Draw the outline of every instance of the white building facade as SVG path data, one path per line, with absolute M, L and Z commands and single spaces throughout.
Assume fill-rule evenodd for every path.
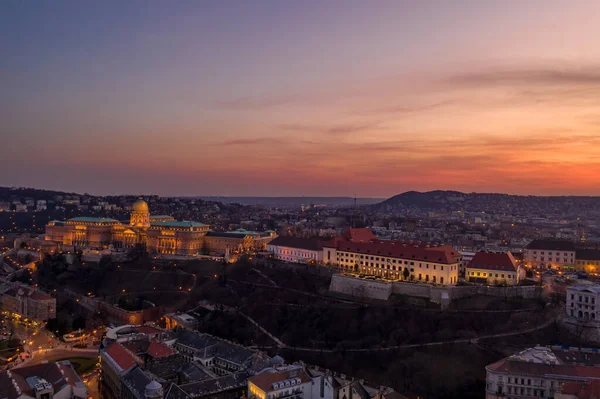
M 588 285 L 586 286 L 572 286 L 567 288 L 566 303 L 566 312 L 568 316 L 573 317 L 580 321 L 589 322 L 587 321 L 596 322 L 599 318 L 598 310 L 600 291 L 600 285 Z
M 315 263 L 319 264 L 323 263 L 323 245 L 318 239 L 294 237 L 290 236 L 279 236 L 267 244 L 267 251 L 272 253 L 274 258 L 282 261 L 298 263 Z
M 574 243 L 568 241 L 548 240 L 535 240 L 528 244 L 525 250 L 525 262 L 529 267 L 545 269 L 574 269 L 576 264 L 576 249 Z

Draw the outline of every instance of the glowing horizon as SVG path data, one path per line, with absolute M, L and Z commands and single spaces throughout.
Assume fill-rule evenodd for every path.
M 588 1 L 462 1 L 403 2 L 382 0 L 372 3 L 358 1 L 285 3 L 274 1 L 201 3 L 181 1 L 176 6 L 144 2 L 57 2 L 38 4 L 18 2 L 0 3 L 0 48 L 8 61 L 0 69 L 0 131 L 4 144 L 0 150 L 0 166 L 7 172 L 0 180 L 3 186 L 26 186 L 96 194 L 151 193 L 162 195 L 280 196 L 333 196 L 388 197 L 406 191 L 446 190 L 543 195 L 600 195 L 600 31 L 600 2 Z

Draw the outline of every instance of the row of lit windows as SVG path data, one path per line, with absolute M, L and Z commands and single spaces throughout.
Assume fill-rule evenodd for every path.
M 570 255 L 571 258 L 574 257 L 574 252 L 566 252 L 566 251 L 562 254 L 564 257 L 568 257 Z M 556 251 L 558 252 L 555 252 L 555 256 L 561 256 L 561 252 L 560 251 Z M 547 255 L 552 256 L 552 252 L 550 250 Z M 544 251 L 540 251 L 540 254 L 543 255 L 546 253 Z M 537 253 L 537 251 L 533 251 L 533 254 L 536 255 Z
M 480 272 L 476 272 L 472 271 L 467 274 L 470 276 L 472 276 L 494 278 L 494 274 L 492 273 Z M 507 274 L 507 278 L 510 279 L 515 279 L 517 275 L 513 274 Z M 499 278 L 499 274 L 495 272 L 495 278 Z M 500 278 L 505 278 L 505 274 L 500 274 Z
M 402 264 L 403 260 L 396 261 L 396 259 L 382 258 L 376 257 L 369 257 L 372 261 L 373 259 L 377 262 L 354 261 L 346 258 L 344 258 L 344 254 L 338 254 L 337 261 L 343 264 L 344 262 L 348 263 L 371 266 L 376 267 L 380 267 L 390 269 L 390 263 L 392 270 L 396 270 L 396 266 L 392 266 L 395 264 Z M 429 269 L 430 264 L 419 263 L 417 267 L 422 268 Z M 439 266 L 441 271 L 444 271 L 444 265 L 440 265 L 432 264 L 433 270 L 437 270 L 437 266 Z M 446 267 L 450 267 L 450 272 L 458 269 L 458 265 L 446 265 Z M 404 261 L 404 265 L 415 265 L 415 262 L 411 261 Z M 387 260 L 387 263 L 378 263 L 378 261 L 383 261 Z M 357 254 L 356 258 L 362 259 L 363 259 L 362 254 L 359 258 Z M 401 266 L 398 266 L 398 270 L 401 270 Z M 365 259 L 369 260 L 368 255 Z

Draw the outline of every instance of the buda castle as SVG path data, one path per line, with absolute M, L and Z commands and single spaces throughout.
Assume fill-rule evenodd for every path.
M 62 221 L 55 220 L 48 223 L 46 230 L 45 240 L 55 242 L 59 248 L 65 250 L 79 248 L 102 249 L 111 246 L 115 248 L 130 248 L 140 245 L 145 248 L 151 253 L 177 255 L 216 254 L 228 254 L 234 252 L 259 251 L 266 250 L 267 245 L 276 235 L 274 231 L 256 232 L 240 229 L 229 232 L 215 232 L 210 230 L 208 225 L 192 221 L 176 221 L 172 216 L 160 215 L 154 216 L 150 215 L 148 204 L 140 197 L 132 206 L 129 223 L 125 223 L 109 218 L 85 217 L 77 217 Z

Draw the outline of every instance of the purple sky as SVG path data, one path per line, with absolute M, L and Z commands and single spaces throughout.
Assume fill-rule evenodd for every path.
M 446 1 L 174 1 L 69 1 L 29 2 L 8 0 L 0 4 L 0 165 L 3 171 L 0 185 L 28 186 L 94 193 L 154 193 L 164 195 L 324 195 L 389 196 L 407 190 L 447 189 L 536 194 L 600 194 L 600 46 L 599 1 L 591 1 Z

